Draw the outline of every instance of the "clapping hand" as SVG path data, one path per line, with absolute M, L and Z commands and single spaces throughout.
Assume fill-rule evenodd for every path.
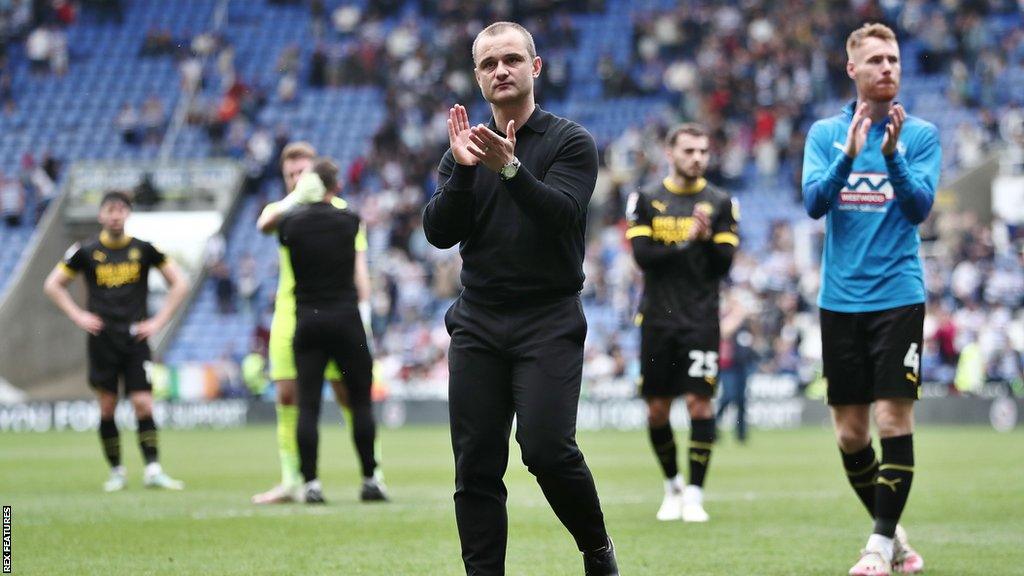
M 507 137 L 503 138 L 499 135 L 482 124 L 472 127 L 470 137 L 473 146 L 469 147 L 469 151 L 482 163 L 491 170 L 497 172 L 512 161 L 515 155 L 516 138 L 515 133 L 515 120 L 509 120 L 506 130 Z
M 711 222 L 708 213 L 699 205 L 693 209 L 691 224 L 687 240 L 689 241 L 700 240 L 708 240 L 711 236 Z
M 886 156 L 890 156 L 896 152 L 901 130 L 906 118 L 906 114 L 905 110 L 901 104 L 894 104 L 890 109 L 888 115 L 889 121 L 886 127 L 886 133 L 883 140 L 882 147 L 882 153 Z
M 865 101 L 857 105 L 854 115 L 849 128 L 846 141 L 845 154 L 851 158 L 856 158 L 859 153 L 864 147 L 871 124 L 871 119 L 867 117 L 868 104 Z
M 471 128 L 465 107 L 457 104 L 449 110 L 449 116 L 447 123 L 450 147 L 456 163 L 468 166 L 476 166 L 480 160 L 470 151 L 471 141 Z

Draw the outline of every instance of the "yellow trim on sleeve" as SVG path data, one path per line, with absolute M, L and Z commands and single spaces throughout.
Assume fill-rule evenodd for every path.
M 626 239 L 631 239 L 635 237 L 639 237 L 643 236 L 648 237 L 652 236 L 653 232 L 651 226 L 641 225 L 630 227 L 626 232 Z
M 717 244 L 729 244 L 738 247 L 739 243 L 739 238 L 736 234 L 729 232 L 721 232 L 713 235 L 713 242 Z
M 360 224 L 359 230 L 355 238 L 355 248 L 356 252 L 366 252 L 368 248 L 368 242 L 364 225 Z
M 56 267 L 61 270 L 64 274 L 70 278 L 74 278 L 77 276 L 78 272 L 63 262 L 60 262 Z

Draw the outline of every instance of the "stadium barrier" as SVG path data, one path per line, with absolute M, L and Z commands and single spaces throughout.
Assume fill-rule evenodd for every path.
M 208 401 L 155 402 L 154 417 L 160 427 L 169 429 L 232 428 L 250 425 L 269 425 L 275 422 L 274 403 L 260 399 L 221 399 Z M 915 420 L 922 425 L 988 425 L 999 431 L 1008 432 L 1017 429 L 1020 414 L 1024 407 L 1024 399 L 1003 396 L 983 397 L 960 397 L 928 398 L 918 404 L 915 411 Z M 0 433 L 67 431 L 92 432 L 98 427 L 99 413 L 97 402 L 89 400 L 29 402 L 0 405 Z M 789 429 L 805 426 L 830 427 L 827 407 L 821 401 L 797 397 L 785 399 L 752 399 L 748 406 L 748 423 L 754 429 Z M 577 427 L 582 430 L 612 429 L 623 430 L 640 430 L 646 428 L 646 411 L 641 399 L 581 400 Z M 376 403 L 377 416 L 382 425 L 392 428 L 415 425 L 445 425 L 448 421 L 447 401 L 438 399 L 390 399 Z M 117 407 L 116 420 L 122 429 L 133 429 L 135 421 L 130 403 L 124 402 Z M 327 407 L 321 417 L 324 425 L 336 425 L 342 420 L 338 409 Z M 679 427 L 687 427 L 685 410 L 676 410 L 674 424 Z M 727 416 L 722 423 L 727 431 L 732 420 Z

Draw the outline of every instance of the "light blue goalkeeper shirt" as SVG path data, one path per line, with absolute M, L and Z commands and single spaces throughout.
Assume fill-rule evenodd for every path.
M 855 103 L 849 103 L 839 115 L 814 122 L 805 143 L 802 189 L 805 209 L 812 218 L 826 217 L 826 230 L 822 261 L 819 307 L 836 312 L 860 312 L 877 311 L 924 302 L 926 296 L 919 250 L 920 242 L 917 227 L 928 215 L 933 203 L 941 165 L 941 150 L 936 126 L 908 114 L 900 134 L 896 154 L 884 157 L 881 150 L 887 121 L 871 126 L 866 143 L 855 160 L 844 153 L 847 132 L 853 116 Z

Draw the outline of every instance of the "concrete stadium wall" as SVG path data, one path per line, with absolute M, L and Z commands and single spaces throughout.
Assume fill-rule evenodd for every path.
M 72 243 L 96 229 L 71 229 L 66 226 L 61 215 L 65 197 L 61 196 L 48 210 L 32 242 L 27 249 L 29 253 L 16 270 L 5 296 L 0 303 L 0 377 L 37 399 L 91 397 L 87 386 L 85 369 L 86 335 L 76 327 L 51 303 L 42 290 L 44 280 Z M 73 284 L 72 293 L 79 302 L 84 300 L 84 289 L 79 281 Z

